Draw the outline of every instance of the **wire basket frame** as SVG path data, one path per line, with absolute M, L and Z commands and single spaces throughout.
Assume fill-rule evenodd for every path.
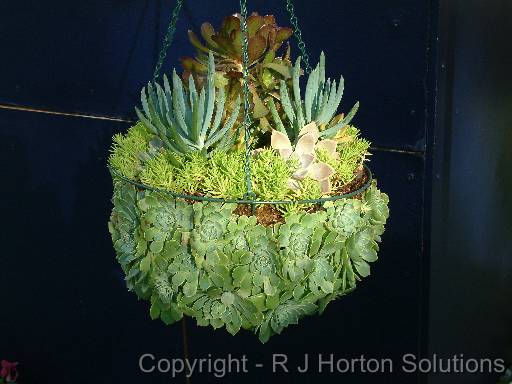
M 364 165 L 364 167 L 367 177 L 366 182 L 360 187 L 358 189 L 342 195 L 336 195 L 315 199 L 293 200 L 269 200 L 247 199 L 239 199 L 217 198 L 205 196 L 192 195 L 180 193 L 160 188 L 150 186 L 127 177 L 121 174 L 116 170 L 110 166 L 108 167 L 113 177 L 129 183 L 130 184 L 140 189 L 154 191 L 164 193 L 176 198 L 179 198 L 188 200 L 226 203 L 249 204 L 253 205 L 266 204 L 322 204 L 326 202 L 349 198 L 356 196 L 364 192 L 371 185 L 373 178 L 370 168 Z

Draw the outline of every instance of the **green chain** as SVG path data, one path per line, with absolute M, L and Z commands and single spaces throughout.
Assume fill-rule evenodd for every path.
M 248 42 L 247 19 L 247 15 L 246 0 L 240 0 L 241 29 L 243 34 L 242 49 L 242 58 L 243 64 L 242 68 L 243 74 L 243 88 L 244 110 L 244 120 L 243 125 L 245 132 L 245 171 L 247 190 L 247 198 L 252 200 L 256 197 L 252 190 L 251 171 L 251 159 L 250 136 L 250 131 L 251 119 L 249 111 L 250 106 L 249 97 L 249 67 Z
M 302 38 L 302 34 L 298 24 L 298 20 L 295 14 L 293 2 L 292 0 L 285 0 L 286 4 L 286 8 L 290 15 L 290 21 L 292 25 L 294 30 L 294 34 L 298 44 L 298 46 L 301 52 L 301 56 L 304 64 L 306 73 L 310 73 L 312 69 L 309 62 L 309 56 L 306 50 L 306 46 Z
M 155 70 L 153 76 L 153 82 L 156 82 L 160 74 L 160 71 L 166 57 L 167 51 L 173 40 L 176 28 L 177 19 L 183 3 L 183 0 L 178 0 L 173 11 L 166 34 L 164 39 L 162 48 L 161 48 Z
M 244 116 L 243 125 L 245 136 L 245 171 L 247 190 L 246 198 L 251 201 L 255 200 L 255 195 L 252 189 L 251 170 L 251 151 L 250 136 L 251 124 L 249 92 L 249 66 L 248 43 L 247 18 L 247 8 L 246 4 L 247 0 L 240 0 L 241 29 L 243 34 L 242 48 L 243 74 L 243 84 Z M 153 76 L 153 82 L 156 82 L 160 74 L 161 69 L 167 54 L 167 51 L 173 40 L 176 28 L 177 19 L 183 4 L 183 0 L 177 0 L 170 21 L 158 59 Z M 291 0 L 285 0 L 287 9 L 290 15 L 290 20 L 294 29 L 294 34 L 297 40 L 299 49 L 300 49 L 306 73 L 311 73 L 311 68 L 309 59 L 299 26 L 297 17 L 294 11 L 294 6 Z M 255 207 L 253 204 L 253 211 Z

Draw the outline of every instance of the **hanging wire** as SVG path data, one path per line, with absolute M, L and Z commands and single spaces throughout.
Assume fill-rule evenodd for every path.
M 163 43 L 161 50 L 160 50 L 156 66 L 154 71 L 153 78 L 153 82 L 157 81 L 160 74 L 161 69 L 167 54 L 168 49 L 172 42 L 175 34 L 177 20 L 181 9 L 183 4 L 183 0 L 177 0 L 175 7 L 173 11 Z
M 290 15 L 290 21 L 293 27 L 295 37 L 297 41 L 298 46 L 301 53 L 302 60 L 304 64 L 306 73 L 310 73 L 312 70 L 309 60 L 309 56 L 306 49 L 306 46 L 302 38 L 302 33 L 300 28 L 298 24 L 298 19 L 295 13 L 294 5 L 293 4 L 293 0 L 285 0 L 286 5 L 286 9 L 287 9 Z
M 249 65 L 248 42 L 247 19 L 247 15 L 246 0 L 240 0 L 241 29 L 243 34 L 242 47 L 242 62 L 243 84 L 244 117 L 243 125 L 245 136 L 245 171 L 247 191 L 246 197 L 252 200 L 256 197 L 252 190 L 251 171 L 251 158 L 250 135 L 251 118 L 249 111 L 250 106 L 249 97 Z M 253 210 L 255 207 L 253 204 Z

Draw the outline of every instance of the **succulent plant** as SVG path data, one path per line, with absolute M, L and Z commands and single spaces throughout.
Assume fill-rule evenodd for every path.
M 357 282 L 369 274 L 369 264 L 376 260 L 380 236 L 389 213 L 387 196 L 379 191 L 374 182 L 360 198 L 325 203 L 326 210 L 313 213 L 303 212 L 287 215 L 283 224 L 265 227 L 259 224 L 254 216 L 240 216 L 233 214 L 235 204 L 221 204 L 214 202 L 198 202 L 192 205 L 156 191 L 140 191 L 126 181 L 115 181 L 114 208 L 109 225 L 118 258 L 126 275 L 127 285 L 142 298 L 151 301 L 150 317 L 171 324 L 185 315 L 194 317 L 200 325 L 210 325 L 215 328 L 224 327 L 233 335 L 243 328 L 258 332 L 263 343 L 289 325 L 296 324 L 304 316 L 323 311 L 331 301 L 346 294 L 356 287 Z
M 323 162 L 319 161 L 316 157 L 316 150 L 327 150 L 333 157 L 337 155 L 336 149 L 337 141 L 329 140 L 323 140 L 319 141 L 319 131 L 314 121 L 302 128 L 298 134 L 298 138 L 297 143 L 293 146 L 287 134 L 276 130 L 272 130 L 271 141 L 271 147 L 279 152 L 284 159 L 297 159 L 298 168 L 293 174 L 289 183 L 290 188 L 296 190 L 300 189 L 300 181 L 307 177 L 319 182 L 320 187 L 322 194 L 329 193 L 331 189 L 329 177 L 333 175 L 335 171 L 333 167 Z
M 149 83 L 141 92 L 141 99 L 144 113 L 136 107 L 136 113 L 140 120 L 151 132 L 159 137 L 165 147 L 177 153 L 184 154 L 194 151 L 198 151 L 205 154 L 212 148 L 228 150 L 238 136 L 232 129 L 237 119 L 240 108 L 240 98 L 236 97 L 230 114 L 224 118 L 226 108 L 224 88 L 218 88 L 218 94 L 214 83 L 215 69 L 213 55 L 210 51 L 208 62 L 207 81 L 198 93 L 193 77 L 189 79 L 188 90 L 184 89 L 182 82 L 174 70 L 173 75 L 173 86 L 172 91 L 167 76 L 164 76 L 164 89 L 157 83 L 153 84 Z
M 303 102 L 299 83 L 301 74 L 300 57 L 296 60 L 292 73 L 293 99 L 291 99 L 287 84 L 282 80 L 280 84 L 280 102 L 286 117 L 285 123 L 280 116 L 273 100 L 269 100 L 269 107 L 277 130 L 288 135 L 291 141 L 295 142 L 299 139 L 301 128 L 314 121 L 319 129 L 321 138 L 334 138 L 339 130 L 348 125 L 358 110 L 359 104 L 357 102 L 348 114 L 335 116 L 343 95 L 344 87 L 344 79 L 340 76 L 339 84 L 329 78 L 325 80 L 325 56 L 322 51 L 319 63 L 309 75 Z
M 262 16 L 254 12 L 247 20 L 249 70 L 250 74 L 249 87 L 252 96 L 253 118 L 262 119 L 270 112 L 265 105 L 268 101 L 271 94 L 279 88 L 280 80 L 287 80 L 291 78 L 291 66 L 289 49 L 280 57 L 276 54 L 293 32 L 291 28 L 277 26 L 274 15 Z M 196 57 L 182 57 L 181 63 L 184 70 L 183 77 L 186 81 L 191 75 L 200 83 L 205 80 L 207 73 L 207 55 L 209 51 L 214 53 L 217 74 L 216 79 L 218 83 L 227 86 L 229 98 L 235 97 L 241 93 L 242 63 L 242 50 L 243 34 L 241 28 L 241 18 L 239 14 L 227 16 L 223 21 L 220 28 L 217 32 L 210 23 L 206 22 L 201 25 L 201 34 L 204 44 L 192 30 L 188 32 L 190 41 L 197 51 Z M 265 119 L 263 124 L 268 124 Z
M 288 293 L 280 299 L 284 302 L 279 305 L 266 316 L 264 322 L 259 327 L 259 338 L 261 342 L 266 343 L 272 335 L 279 334 L 288 326 L 294 324 L 296 325 L 302 317 L 315 313 L 317 309 L 316 305 L 312 303 L 304 303 L 299 301 L 289 300 Z
M 315 199 L 336 191 L 360 175 L 369 144 L 358 136 L 360 130 L 348 125 L 359 107 L 357 103 L 347 115 L 337 114 L 344 88 L 342 76 L 339 82 L 325 78 L 325 57 L 322 52 L 318 65 L 308 76 L 304 95 L 300 88 L 300 58 L 292 66 L 289 47 L 281 58 L 277 53 L 292 33 L 291 29 L 278 27 L 273 16 L 253 14 L 247 19 L 249 52 L 249 89 L 253 103 L 244 112 L 244 122 L 250 120 L 245 151 L 240 148 L 241 124 L 242 47 L 241 16 L 227 16 L 218 32 L 208 22 L 201 26 L 202 43 L 193 32 L 189 32 L 190 40 L 197 50 L 197 57 L 181 59 L 185 71 L 182 79 L 173 71 L 171 84 L 165 75 L 162 86 L 151 81 L 141 92 L 142 109 L 136 109 L 140 122 L 125 135 L 116 135 L 109 161 L 114 181 L 113 209 L 109 226 L 117 258 L 125 274 L 127 287 L 143 299 L 151 301 L 150 316 L 171 325 L 185 315 L 195 318 L 200 326 L 225 327 L 233 335 L 243 328 L 258 333 L 262 343 L 308 314 L 321 313 L 330 302 L 356 288 L 357 282 L 370 274 L 370 264 L 377 259 L 378 246 L 389 214 L 388 197 L 379 191 L 374 181 L 356 197 L 311 204 L 274 200 Z M 244 202 L 234 203 L 232 199 L 246 199 L 251 186 L 256 200 L 252 212 Z M 271 130 L 271 135 L 260 135 L 254 129 L 258 122 L 261 130 Z M 266 119 L 271 114 L 273 126 Z

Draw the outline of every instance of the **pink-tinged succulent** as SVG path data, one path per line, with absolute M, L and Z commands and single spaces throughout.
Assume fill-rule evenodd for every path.
M 225 72 L 228 76 L 238 78 L 242 77 L 242 50 L 243 34 L 241 30 L 241 19 L 239 13 L 225 17 L 218 32 L 209 22 L 202 23 L 201 32 L 204 44 L 193 31 L 189 30 L 189 39 L 193 46 L 197 49 L 198 55 L 196 59 L 188 58 L 182 58 L 182 64 L 186 73 L 206 73 L 206 63 L 204 59 L 211 50 L 216 57 L 219 71 Z M 273 60 L 277 51 L 293 32 L 290 28 L 277 26 L 274 15 L 261 16 L 257 13 L 253 13 L 247 20 L 249 66 L 266 56 L 268 63 Z
M 291 66 L 289 46 L 282 56 L 278 56 L 278 51 L 294 32 L 291 28 L 278 26 L 273 15 L 262 16 L 254 13 L 247 18 L 249 72 L 249 86 L 252 102 L 252 116 L 256 119 L 263 119 L 270 113 L 266 105 L 273 92 L 278 92 L 281 79 L 286 81 L 291 78 Z M 241 18 L 239 14 L 225 17 L 218 31 L 208 22 L 203 23 L 201 27 L 201 34 L 202 40 L 192 31 L 188 31 L 190 43 L 196 48 L 196 57 L 184 57 L 180 59 L 184 70 L 183 79 L 187 81 L 192 75 L 200 87 L 206 78 L 208 53 L 212 51 L 215 59 L 216 79 L 216 86 L 224 86 L 229 99 L 234 99 L 241 93 L 242 79 L 242 50 L 243 34 L 241 30 Z M 269 123 L 265 120 L 260 122 L 264 127 L 268 127 Z
M 271 146 L 285 159 L 294 159 L 298 160 L 299 168 L 293 174 L 289 184 L 292 189 L 296 190 L 300 189 L 300 181 L 307 177 L 319 182 L 321 193 L 326 194 L 331 191 L 331 187 L 329 178 L 334 174 L 335 170 L 329 165 L 316 159 L 316 150 L 326 150 L 332 157 L 337 158 L 338 156 L 336 149 L 337 142 L 333 140 L 319 140 L 319 131 L 315 122 L 311 122 L 303 127 L 299 133 L 297 142 L 294 147 L 289 138 L 285 133 L 273 129 L 271 137 Z
M 13 383 L 17 380 L 18 376 L 17 368 L 18 362 L 10 362 L 6 360 L 2 360 L 1 362 L 0 377 L 4 379 L 7 383 Z

